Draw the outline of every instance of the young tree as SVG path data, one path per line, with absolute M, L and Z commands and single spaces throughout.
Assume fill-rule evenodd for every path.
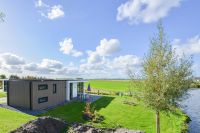
M 177 101 L 180 100 L 180 99 L 187 90 L 188 89 L 191 82 L 192 76 L 192 72 L 191 68 L 192 62 L 190 58 L 180 57 L 176 56 L 175 52 L 172 48 L 167 39 L 161 22 L 158 25 L 158 32 L 155 36 L 155 37 L 151 39 L 151 45 L 148 53 L 145 57 L 142 65 L 143 69 L 142 73 L 144 81 L 141 90 L 135 93 L 140 95 L 139 99 L 143 101 L 146 106 L 156 111 L 156 129 L 157 133 L 160 133 L 160 112 L 169 112 L 174 111 L 176 104 L 177 106 Z

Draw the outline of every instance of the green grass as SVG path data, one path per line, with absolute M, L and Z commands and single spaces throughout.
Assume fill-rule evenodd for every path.
M 4 92 L 0 92 L 0 98 L 8 96 L 6 95 L 8 94 Z
M 6 133 L 17 128 L 23 124 L 29 121 L 30 120 L 35 119 L 36 117 L 25 114 L 19 112 L 8 110 L 9 109 L 0 108 L 0 133 Z
M 66 105 L 55 108 L 57 109 L 49 110 L 47 113 L 40 115 L 37 116 L 50 116 L 60 118 L 66 121 L 67 122 L 84 122 L 84 120 L 82 118 L 82 111 L 84 108 L 84 103 L 82 102 L 74 102 L 70 103 Z
M 98 112 L 99 113 L 105 117 L 104 121 L 98 124 L 94 124 L 94 126 L 99 127 L 103 127 L 112 128 L 117 126 L 118 125 L 130 129 L 138 130 L 142 130 L 148 133 L 156 132 L 155 131 L 155 114 L 152 110 L 148 109 L 141 105 L 133 106 L 123 104 L 124 99 L 126 98 L 118 97 L 104 97 L 93 103 Z M 66 120 L 68 122 L 78 122 L 89 123 L 82 119 L 82 112 L 84 108 L 84 103 L 78 102 L 74 102 L 67 105 L 51 110 L 43 115 L 48 115 Z M 164 133 L 181 133 L 182 128 L 184 128 L 184 121 L 185 121 L 187 117 L 181 111 L 177 111 L 178 115 L 169 114 L 167 117 L 167 115 L 162 113 L 161 116 L 161 132 Z
M 107 91 L 111 91 L 120 92 L 118 91 L 122 92 L 127 91 L 129 87 L 129 81 L 127 80 L 90 80 L 90 81 L 84 85 L 87 87 L 89 82 L 90 84 L 91 88 L 102 90 Z

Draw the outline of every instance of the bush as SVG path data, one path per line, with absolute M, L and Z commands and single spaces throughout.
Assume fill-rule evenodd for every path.
M 94 116 L 92 120 L 94 123 L 99 123 L 103 121 L 104 119 L 105 118 L 101 115 L 96 112 L 98 111 L 95 111 L 94 114 Z
M 90 103 L 86 103 L 83 113 L 83 119 L 86 120 L 92 120 L 94 116 L 94 112 L 92 112 L 90 105 Z
M 132 106 L 136 106 L 137 104 L 136 103 L 131 101 L 125 101 L 127 100 L 123 101 L 123 104 L 131 105 Z

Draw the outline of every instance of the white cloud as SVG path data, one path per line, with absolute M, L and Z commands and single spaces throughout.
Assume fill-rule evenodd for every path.
M 39 66 L 43 68 L 49 68 L 54 69 L 58 69 L 62 68 L 62 64 L 63 65 L 60 61 L 48 59 L 43 59 L 40 65 Z
M 11 53 L 3 53 L 1 54 L 0 55 L 0 69 L 3 71 L 11 72 L 13 73 L 17 73 L 22 71 L 21 66 L 25 64 L 25 60 L 23 58 Z
M 97 52 L 90 51 L 86 52 L 88 53 L 88 57 L 87 61 L 90 63 L 94 63 L 99 62 L 103 59 L 102 58 Z
M 59 42 L 60 47 L 60 51 L 64 54 L 71 55 L 75 57 L 78 57 L 83 55 L 83 53 L 75 49 L 74 48 L 73 42 L 71 38 L 65 38 L 64 40 Z
M 64 12 L 61 5 L 56 5 L 50 8 L 52 9 L 47 13 L 47 17 L 52 20 L 57 18 L 62 17 L 64 16 Z
M 25 65 L 24 66 L 23 68 L 24 70 L 36 72 L 42 74 L 54 73 L 59 70 L 63 68 L 63 63 L 59 61 L 50 59 L 44 59 L 39 63 L 29 63 Z
M 159 19 L 163 18 L 168 15 L 169 12 L 172 8 L 177 7 L 181 4 L 179 3 L 183 0 L 128 0 L 127 2 L 122 4 L 118 7 L 117 20 L 120 21 L 127 19 L 131 24 L 137 24 L 141 22 L 145 23 L 149 23 L 158 21 Z
M 33 71 L 38 71 L 38 65 L 35 63 L 29 63 L 25 65 L 24 65 L 23 69 L 24 67 L 24 70 Z
M 185 42 L 184 43 L 180 41 L 182 40 L 178 39 L 174 39 L 172 43 L 173 48 L 175 49 L 177 54 L 181 56 L 181 55 L 185 54 L 187 55 L 200 54 L 200 36 L 198 35 L 195 36 L 189 39 Z
M 21 57 L 11 53 L 3 53 L 1 54 L 0 55 L 0 72 L 3 73 L 17 74 L 22 76 L 27 75 L 33 75 L 51 77 L 56 78 L 60 77 L 67 78 L 65 77 L 72 78 L 78 77 L 89 78 L 124 78 L 128 77 L 126 71 L 128 67 L 135 68 L 139 68 L 140 62 L 138 57 L 134 55 L 127 55 L 116 57 L 106 56 L 102 56 L 98 55 L 100 60 L 96 61 L 90 61 L 89 59 L 90 55 L 88 55 L 88 58 L 78 64 L 74 64 L 73 62 L 69 62 L 69 63 L 64 65 L 63 63 L 57 60 L 51 59 L 43 59 L 39 62 L 25 62 L 24 58 Z
M 81 64 L 80 67 L 80 72 L 95 77 L 95 76 L 100 78 L 104 77 L 102 78 L 127 78 L 127 70 L 131 68 L 132 70 L 137 71 L 140 69 L 140 65 L 141 63 L 140 58 L 134 55 L 123 55 L 125 56 L 114 57 L 116 58 L 109 59 L 106 57 L 99 57 L 99 60 L 93 61 L 88 60 L 87 62 Z M 90 55 L 88 59 L 90 59 L 91 56 Z
M 20 65 L 25 63 L 24 59 L 23 58 L 11 53 L 2 53 L 4 54 L 0 54 L 0 60 L 3 64 L 12 65 Z
M 97 45 L 96 51 L 99 55 L 104 56 L 108 56 L 117 52 L 120 50 L 120 44 L 119 40 L 115 39 L 109 39 L 111 40 L 103 39 L 100 41 L 100 45 L 98 47 Z
M 107 56 L 110 56 L 118 52 L 119 50 L 120 52 L 120 43 L 118 39 L 112 39 L 108 40 L 109 39 L 103 39 L 99 42 L 101 43 L 97 46 L 95 51 L 90 51 L 92 50 L 87 51 L 88 55 L 88 57 L 87 62 L 90 63 L 100 62 L 101 60 Z
M 140 58 L 134 55 L 123 55 L 125 56 L 120 56 L 113 59 L 114 60 L 110 63 L 110 67 L 113 68 L 121 69 L 125 68 L 126 69 L 128 67 L 132 67 L 137 66 L 141 64 Z M 118 64 L 120 65 L 115 65 Z
M 35 6 L 37 7 L 41 7 L 39 8 L 44 7 L 48 7 L 50 6 L 46 4 L 41 0 L 37 0 L 36 2 L 35 0 Z
M 51 20 L 53 20 L 64 16 L 65 14 L 65 13 L 62 6 L 60 5 L 55 5 L 51 6 L 45 3 L 41 0 L 37 0 L 35 3 L 35 7 L 39 9 L 39 14 L 40 12 L 41 16 L 45 17 Z

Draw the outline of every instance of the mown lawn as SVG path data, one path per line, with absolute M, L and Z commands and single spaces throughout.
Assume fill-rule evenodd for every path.
M 8 110 L 9 109 L 0 108 L 0 133 L 6 133 L 17 128 L 23 124 L 24 124 L 30 120 L 35 119 L 36 117 L 22 113 L 14 111 Z
M 118 91 L 122 92 L 127 91 L 129 87 L 129 80 L 90 80 L 89 82 L 85 84 L 85 85 L 87 89 L 88 84 L 90 83 L 91 88 L 98 89 L 98 90 L 111 91 L 120 92 Z
M 8 94 L 4 92 L 0 92 L 0 98 L 8 96 L 6 95 Z
M 148 133 L 156 132 L 155 131 L 155 113 L 149 109 L 148 109 L 141 105 L 133 106 L 125 104 L 122 102 L 126 99 L 125 98 L 119 97 L 104 97 L 92 104 L 94 105 L 99 114 L 100 114 L 104 116 L 105 118 L 106 119 L 102 122 L 98 124 L 94 124 L 95 126 L 100 127 L 105 127 L 112 128 L 120 125 L 121 126 L 126 128 L 138 130 L 142 130 Z M 89 122 L 83 120 L 82 117 L 82 112 L 84 108 L 84 103 L 80 102 L 74 102 L 67 105 L 51 110 L 43 115 L 48 115 L 66 120 L 68 122 L 82 122 L 87 123 Z M 185 127 L 184 122 L 186 118 L 186 115 L 185 115 L 179 111 L 176 112 L 180 115 L 176 115 L 170 114 L 168 116 L 165 114 L 161 114 L 161 132 L 164 133 L 181 133 L 181 129 Z

